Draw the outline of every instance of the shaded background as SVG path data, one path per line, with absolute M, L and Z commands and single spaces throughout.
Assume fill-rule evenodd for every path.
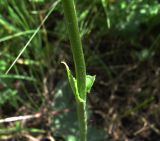
M 94 0 L 90 1 L 82 0 L 77 0 L 76 5 L 79 22 L 80 31 L 82 38 L 86 61 L 87 71 L 89 74 L 96 75 L 96 81 L 90 94 L 88 94 L 88 109 L 89 141 L 158 141 L 160 137 L 160 125 L 159 121 L 160 113 L 159 109 L 160 103 L 159 87 L 160 81 L 160 19 L 160 5 L 159 0 Z M 68 64 L 74 74 L 74 69 L 72 57 L 65 24 L 61 1 L 56 7 L 37 34 L 23 53 L 9 73 L 5 75 L 6 71 L 15 59 L 47 14 L 52 4 L 58 2 L 55 0 L 4 0 L 0 2 L 0 90 L 0 119 L 22 116 L 31 115 L 31 119 L 8 122 L 4 122 L 4 120 L 0 120 L 0 140 L 9 141 L 54 141 L 76 141 L 78 130 L 76 116 L 76 111 L 74 98 L 68 84 L 64 67 L 60 62 L 65 60 Z

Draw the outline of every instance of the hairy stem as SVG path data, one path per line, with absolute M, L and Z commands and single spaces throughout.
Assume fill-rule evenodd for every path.
M 75 66 L 76 76 L 78 90 L 80 98 L 84 100 L 84 102 L 79 102 L 77 99 L 77 110 L 79 123 L 80 133 L 80 141 L 86 141 L 87 131 L 87 124 L 86 105 L 86 69 L 84 57 L 82 46 L 82 44 L 79 31 L 78 24 L 75 7 L 74 0 L 62 0 L 63 3 L 64 13 L 67 25 L 71 47 L 72 52 Z
M 79 123 L 80 131 L 80 141 L 87 141 L 87 122 L 86 107 L 86 103 L 84 102 L 77 102 L 77 110 Z
M 74 0 L 62 0 L 64 9 L 64 13 L 67 25 L 69 35 L 71 46 L 71 48 L 75 65 L 76 75 L 78 89 L 80 96 L 83 100 L 86 100 L 86 69 L 85 65 L 84 56 L 83 52 L 81 39 L 80 37 L 78 25 L 76 13 L 75 7 Z

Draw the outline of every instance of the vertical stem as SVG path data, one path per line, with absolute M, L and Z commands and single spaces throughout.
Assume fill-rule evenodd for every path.
M 83 51 L 82 46 L 82 44 L 79 32 L 78 23 L 76 13 L 75 7 L 74 0 L 62 0 L 63 3 L 64 13 L 67 25 L 69 35 L 71 46 L 71 48 L 75 65 L 76 75 L 78 90 L 79 93 L 81 98 L 84 100 L 86 100 L 86 69 L 85 64 Z
M 75 7 L 74 0 L 62 0 L 64 11 L 64 13 L 67 25 L 71 47 L 72 52 L 75 66 L 76 76 L 78 90 L 80 98 L 84 100 L 84 102 L 75 101 L 77 102 L 77 111 L 79 124 L 80 132 L 80 141 L 86 141 L 87 135 L 87 124 L 86 105 L 86 69 L 84 57 L 82 46 L 82 44 L 79 31 L 78 24 Z
M 77 102 L 77 111 L 79 124 L 80 132 L 80 141 L 87 141 L 87 121 L 86 106 L 86 102 Z

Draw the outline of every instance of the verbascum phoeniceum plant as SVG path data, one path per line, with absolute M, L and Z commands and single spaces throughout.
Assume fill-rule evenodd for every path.
M 80 135 L 79 140 L 82 141 L 87 141 L 87 120 L 86 105 L 86 101 L 87 93 L 89 93 L 93 84 L 95 80 L 95 76 L 87 75 L 86 74 L 86 69 L 84 56 L 80 34 L 78 26 L 78 22 L 76 12 L 74 0 L 62 0 L 63 5 L 64 13 L 65 18 L 68 31 L 69 38 L 71 46 L 71 49 L 73 57 L 75 68 L 76 78 L 73 76 L 68 66 L 65 62 L 61 62 L 65 65 L 67 71 L 68 79 L 72 90 L 75 97 L 76 102 L 78 119 L 79 123 L 79 133 Z

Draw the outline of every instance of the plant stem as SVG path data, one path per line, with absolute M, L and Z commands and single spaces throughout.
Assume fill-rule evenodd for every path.
M 87 141 L 87 121 L 86 106 L 86 102 L 80 102 L 78 103 L 77 101 L 77 109 L 78 117 L 80 132 L 80 141 Z
M 74 0 L 62 0 L 64 11 L 64 13 L 67 25 L 71 47 L 72 52 L 75 66 L 76 76 L 78 90 L 80 98 L 84 100 L 84 102 L 76 101 L 77 103 L 77 111 L 79 123 L 80 133 L 80 141 L 86 141 L 87 139 L 87 123 L 86 104 L 86 69 L 84 57 L 82 46 L 82 44 L 79 31 L 78 24 L 75 7 Z
M 74 0 L 62 0 L 63 3 L 64 13 L 67 25 L 69 35 L 71 46 L 71 48 L 75 65 L 76 75 L 78 90 L 79 93 L 81 98 L 84 100 L 86 100 L 86 69 L 85 64 L 83 51 L 82 46 L 82 44 L 79 31 L 77 18 L 76 13 L 75 7 Z

